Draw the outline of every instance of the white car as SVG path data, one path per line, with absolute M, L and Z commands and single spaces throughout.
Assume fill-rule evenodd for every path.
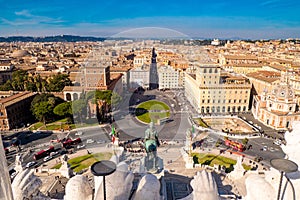
M 76 136 L 80 136 L 84 133 L 80 131 L 78 132 L 76 132 L 75 134 Z
M 279 140 L 276 140 L 275 139 L 274 144 L 279 146 L 283 143 Z
M 96 142 L 92 139 L 87 139 L 86 143 L 89 144 L 89 143 L 93 143 Z
M 52 156 L 47 156 L 43 159 L 45 162 L 48 161 L 52 159 Z
M 35 165 L 37 163 L 34 161 L 32 161 L 26 164 L 26 168 L 28 168 Z
M 59 154 L 59 152 L 52 152 L 51 151 L 50 156 L 53 157 Z
M 265 151 L 269 150 L 268 149 L 267 145 L 266 147 L 265 145 L 262 150 Z
M 97 142 L 98 144 L 102 144 L 106 142 L 107 141 L 102 140 L 98 140 Z
M 83 145 L 79 145 L 78 144 L 77 149 L 81 149 L 85 147 L 85 145 L 81 144 Z

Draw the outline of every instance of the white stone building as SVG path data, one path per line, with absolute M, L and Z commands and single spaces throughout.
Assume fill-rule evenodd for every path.
M 158 68 L 158 76 L 159 80 L 158 85 L 159 83 L 159 88 L 160 90 L 165 89 L 175 89 L 179 88 L 179 71 L 174 69 L 174 68 L 168 65 L 169 66 L 162 66 Z
M 150 68 L 142 66 L 144 67 L 139 67 L 132 69 L 129 71 L 130 75 L 130 79 L 129 77 L 130 83 L 130 88 L 136 88 L 140 87 L 147 88 L 149 87 L 149 69 Z
M 247 78 L 226 72 L 221 72 L 221 68 L 218 66 L 211 65 L 207 66 L 199 66 L 195 74 L 186 73 L 185 78 L 185 95 L 193 107 L 200 113 L 206 114 L 207 113 L 232 113 L 247 112 L 248 110 L 250 96 L 251 84 Z

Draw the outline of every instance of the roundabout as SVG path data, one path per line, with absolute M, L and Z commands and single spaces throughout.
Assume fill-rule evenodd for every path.
M 154 123 L 158 123 L 161 120 L 168 119 L 170 116 L 170 109 L 168 105 L 161 101 L 154 100 L 151 100 L 138 104 L 135 111 L 135 115 L 138 120 L 144 123 L 150 123 L 152 120 Z

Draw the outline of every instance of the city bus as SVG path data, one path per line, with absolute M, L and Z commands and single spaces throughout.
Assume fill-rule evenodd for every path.
M 36 160 L 40 159 L 47 156 L 52 152 L 55 151 L 54 146 L 50 146 L 48 149 L 42 150 L 38 152 L 35 154 L 34 154 L 33 158 Z
M 235 150 L 241 152 L 243 152 L 245 149 L 244 145 L 238 142 L 233 141 L 228 139 L 225 140 L 225 145 L 230 147 Z

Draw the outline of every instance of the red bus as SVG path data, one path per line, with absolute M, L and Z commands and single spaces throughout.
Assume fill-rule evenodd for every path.
M 244 145 L 238 142 L 233 141 L 228 139 L 225 140 L 225 145 L 230 147 L 237 151 L 243 152 L 245 148 Z
M 70 139 L 68 139 L 62 143 L 62 146 L 65 148 L 71 147 L 72 145 L 76 145 L 82 142 L 81 139 L 82 138 L 77 138 L 73 140 L 69 138 Z
M 50 146 L 48 149 L 42 150 L 38 152 L 36 154 L 35 153 L 33 157 L 36 161 L 37 160 L 44 157 L 48 156 L 51 152 L 55 151 L 54 146 Z

